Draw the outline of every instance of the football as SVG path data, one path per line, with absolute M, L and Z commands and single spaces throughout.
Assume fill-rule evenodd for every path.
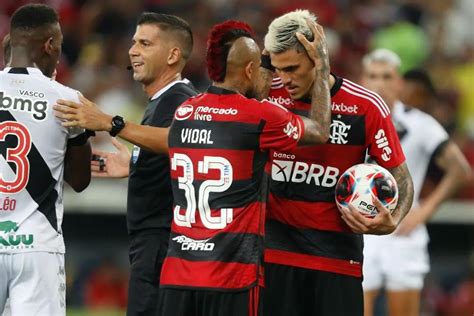
M 338 208 L 342 211 L 343 208 L 347 208 L 348 204 L 352 204 L 363 215 L 371 218 L 377 215 L 378 212 L 373 202 L 373 198 L 378 198 L 383 205 L 392 212 L 396 208 L 398 199 L 398 189 L 396 181 L 389 171 L 380 166 L 373 164 L 359 164 L 353 166 L 346 170 L 338 180 L 336 187 L 335 197 Z

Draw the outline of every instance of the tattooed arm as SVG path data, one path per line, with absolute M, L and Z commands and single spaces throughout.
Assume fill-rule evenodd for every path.
M 301 140 L 302 143 L 326 143 L 329 138 L 329 132 L 331 120 L 331 100 L 329 83 L 330 71 L 327 44 L 322 26 L 314 22 L 307 21 L 315 38 L 311 43 L 302 33 L 297 33 L 296 35 L 301 44 L 305 47 L 308 55 L 315 65 L 315 79 L 311 94 L 311 108 L 309 118 L 303 118 L 305 127 L 303 137 Z
M 406 163 L 403 164 L 395 168 L 389 169 L 390 173 L 394 176 L 398 186 L 399 194 L 398 204 L 396 208 L 392 213 L 393 220 L 394 220 L 397 227 L 398 225 L 407 214 L 412 206 L 414 191 L 412 179 L 407 167 Z
M 374 199 L 374 204 L 379 213 L 373 218 L 366 218 L 353 206 L 350 203 L 348 208 L 342 211 L 342 218 L 355 233 L 382 235 L 389 234 L 393 232 L 401 221 L 409 211 L 412 205 L 414 192 L 412 179 L 407 167 L 406 162 L 397 167 L 389 169 L 397 182 L 399 193 L 398 205 L 391 215 L 389 210 L 382 205 L 378 199 Z

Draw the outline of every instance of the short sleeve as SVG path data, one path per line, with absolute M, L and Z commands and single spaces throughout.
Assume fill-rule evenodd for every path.
M 260 106 L 263 108 L 262 115 L 265 122 L 260 139 L 260 148 L 263 150 L 271 150 L 269 149 L 287 151 L 295 148 L 299 140 L 302 138 L 304 130 L 304 123 L 300 117 L 287 110 L 281 106 L 269 102 L 263 101 Z
M 67 128 L 68 138 L 69 140 L 74 142 L 74 139 L 78 139 L 85 137 L 85 129 L 77 127 L 71 127 Z M 81 95 L 79 91 L 71 89 L 67 89 L 67 95 L 63 97 L 80 104 L 79 95 Z
M 442 126 L 432 117 L 426 115 L 425 122 L 424 126 L 426 126 L 426 130 L 430 133 L 425 137 L 423 142 L 424 150 L 430 157 L 437 151 L 440 146 L 444 144 L 449 140 L 449 136 Z
M 168 127 L 171 125 L 176 109 L 183 103 L 192 96 L 187 95 L 183 93 L 173 93 L 164 96 L 160 99 L 157 107 L 160 109 L 155 110 L 152 115 L 152 119 L 148 124 L 158 127 Z
M 385 168 L 393 168 L 402 164 L 405 160 L 405 158 L 396 130 L 389 114 L 385 115 L 374 107 L 374 109 L 369 110 L 366 118 L 367 130 L 366 139 L 368 150 L 368 154 L 381 166 Z

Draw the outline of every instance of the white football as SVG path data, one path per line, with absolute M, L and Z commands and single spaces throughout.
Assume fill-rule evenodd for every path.
M 335 194 L 337 206 L 341 210 L 351 204 L 362 214 L 367 217 L 372 217 L 376 216 L 378 212 L 373 202 L 375 198 L 379 199 L 382 204 L 392 212 L 396 208 L 398 200 L 398 189 L 396 181 L 389 171 L 378 165 L 374 164 L 359 164 L 351 167 L 344 172 L 338 180 Z

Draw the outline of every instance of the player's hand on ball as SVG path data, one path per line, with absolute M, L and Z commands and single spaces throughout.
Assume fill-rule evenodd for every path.
M 77 103 L 73 101 L 59 99 L 54 107 L 56 117 L 62 120 L 62 125 L 65 127 L 79 127 L 95 131 L 107 131 L 111 129 L 111 124 L 112 116 L 103 113 L 96 104 L 79 94 L 80 102 L 82 103 Z
M 106 152 L 93 149 L 92 153 L 91 168 L 92 176 L 95 177 L 120 178 L 127 177 L 129 174 L 129 165 L 131 154 L 127 147 L 120 142 L 116 139 L 112 137 L 112 144 L 117 148 L 118 152 Z
M 382 204 L 377 198 L 373 200 L 374 205 L 377 209 L 378 213 L 374 218 L 368 218 L 362 215 L 352 204 L 348 204 L 348 208 L 344 208 L 341 213 L 342 213 L 342 218 L 351 229 L 356 233 L 365 234 L 384 235 L 392 233 L 396 227 L 396 223 L 389 210 L 385 207 Z

